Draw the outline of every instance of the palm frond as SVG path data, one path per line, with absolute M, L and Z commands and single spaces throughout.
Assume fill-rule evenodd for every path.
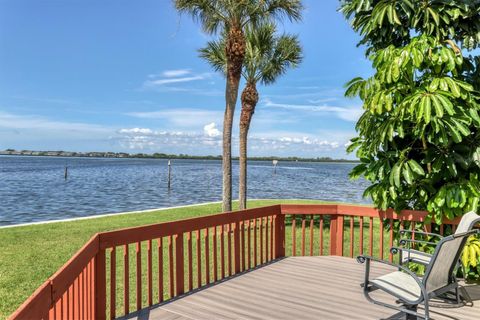
M 226 71 L 227 63 L 225 52 L 225 41 L 223 36 L 220 40 L 207 42 L 206 47 L 200 49 L 199 52 L 200 57 L 207 61 L 212 67 L 216 71 L 220 72 L 225 75 Z
M 174 2 L 177 10 L 182 13 L 188 13 L 196 20 L 200 23 L 204 31 L 210 34 L 217 33 L 222 27 L 226 22 L 228 18 L 225 14 L 225 9 L 222 5 L 223 1 L 197 0 L 175 0 Z

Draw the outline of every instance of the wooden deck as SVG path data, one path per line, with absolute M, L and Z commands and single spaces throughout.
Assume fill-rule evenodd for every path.
M 364 297 L 360 286 L 364 273 L 364 265 L 359 265 L 354 259 L 335 256 L 322 256 L 320 257 L 289 257 L 232 278 L 206 288 L 175 299 L 169 302 L 146 309 L 121 319 L 136 319 L 140 320 L 155 319 L 169 320 L 214 319 L 358 319 L 398 319 L 398 312 L 371 304 Z M 480 319 L 480 286 L 466 286 L 474 302 L 474 307 L 465 306 L 458 308 L 445 308 L 433 307 L 431 318 L 438 320 L 469 320 Z M 373 263 L 372 276 L 389 272 L 391 268 Z M 376 295 L 383 298 L 388 302 L 392 302 L 390 296 L 380 292 Z

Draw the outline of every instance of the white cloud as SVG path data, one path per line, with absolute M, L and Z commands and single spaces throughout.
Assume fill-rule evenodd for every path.
M 149 75 L 147 80 L 143 84 L 143 89 L 155 89 L 170 84 L 181 83 L 185 83 L 195 81 L 204 80 L 212 77 L 212 73 L 207 72 L 205 73 L 194 73 L 187 69 L 178 69 L 176 70 L 168 70 L 164 71 L 160 74 L 153 74 Z
M 267 107 L 286 109 L 293 110 L 311 112 L 317 112 L 321 113 L 332 114 L 341 119 L 347 121 L 354 122 L 358 120 L 362 113 L 361 107 L 344 107 L 324 105 L 310 105 L 288 104 L 283 104 L 274 102 L 269 99 L 264 99 L 264 106 Z
M 145 87 L 151 87 L 160 86 L 166 84 L 174 83 L 187 82 L 206 79 L 205 78 L 205 77 L 199 75 L 195 76 L 178 78 L 159 79 L 157 80 L 147 80 L 144 84 Z
M 192 72 L 188 69 L 177 69 L 175 70 L 167 70 L 161 73 L 165 77 L 177 77 L 187 75 L 191 73 Z
M 216 126 L 216 123 L 214 122 L 211 123 L 204 126 L 204 134 L 209 137 L 217 137 L 221 135 L 221 133 Z
M 221 107 L 218 111 L 193 108 L 174 108 L 170 109 L 142 112 L 135 112 L 127 113 L 126 115 L 133 117 L 144 119 L 159 119 L 164 120 L 175 126 L 184 128 L 186 127 L 191 128 L 203 123 L 209 123 L 213 122 L 218 123 L 222 122 L 223 114 Z
M 220 130 L 217 129 L 215 123 L 211 123 L 204 126 L 204 134 L 198 133 L 159 131 L 135 128 L 129 129 L 122 129 L 117 132 L 121 135 L 117 139 L 123 148 L 142 150 L 158 150 L 168 148 L 177 147 L 184 148 L 181 150 L 199 150 L 203 147 L 204 150 L 210 150 L 210 153 L 217 154 L 221 152 L 222 139 Z M 331 141 L 308 135 L 300 136 L 292 136 L 272 137 L 257 135 L 249 138 L 249 147 L 256 154 L 271 155 L 279 152 L 283 152 L 288 155 L 303 155 L 315 153 L 330 152 L 336 150 L 340 147 L 340 143 L 336 141 Z M 238 139 L 235 135 L 232 140 L 234 153 L 238 148 Z
M 151 134 L 154 132 L 150 129 L 146 128 L 133 128 L 129 129 L 122 129 L 118 131 L 121 133 L 136 133 L 147 134 Z

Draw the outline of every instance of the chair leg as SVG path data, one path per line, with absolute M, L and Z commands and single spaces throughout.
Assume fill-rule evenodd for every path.
M 418 318 L 417 314 L 417 310 L 418 306 L 417 305 L 413 306 L 409 306 L 405 305 L 404 307 L 409 311 L 410 311 L 416 314 L 406 313 L 406 320 L 417 320 Z

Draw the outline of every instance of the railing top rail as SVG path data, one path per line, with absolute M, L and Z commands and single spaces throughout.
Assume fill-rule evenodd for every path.
M 52 289 L 49 281 L 47 281 L 38 288 L 34 292 L 14 313 L 10 315 L 9 319 L 38 319 L 42 317 L 47 314 L 52 304 Z
M 81 272 L 87 263 L 91 261 L 99 251 L 99 234 L 95 234 L 89 241 L 50 278 L 52 289 L 52 297 L 53 301 L 57 301 L 62 295 L 65 290 L 67 290 L 70 285 Z
M 182 233 L 222 225 L 239 222 L 245 220 L 280 214 L 280 205 L 268 206 L 243 210 L 240 215 L 235 212 L 229 212 L 175 221 L 130 228 L 122 229 L 114 231 L 100 233 L 100 249 L 123 245 Z
M 424 222 L 429 213 L 427 211 L 413 210 L 404 210 L 397 212 L 392 209 L 382 210 L 366 205 L 353 205 L 331 204 L 281 204 L 281 210 L 282 214 L 304 215 L 308 214 L 319 215 L 336 215 L 357 216 L 377 218 L 420 222 Z M 462 217 L 457 217 L 453 219 L 444 219 L 443 224 L 450 224 L 457 225 Z

